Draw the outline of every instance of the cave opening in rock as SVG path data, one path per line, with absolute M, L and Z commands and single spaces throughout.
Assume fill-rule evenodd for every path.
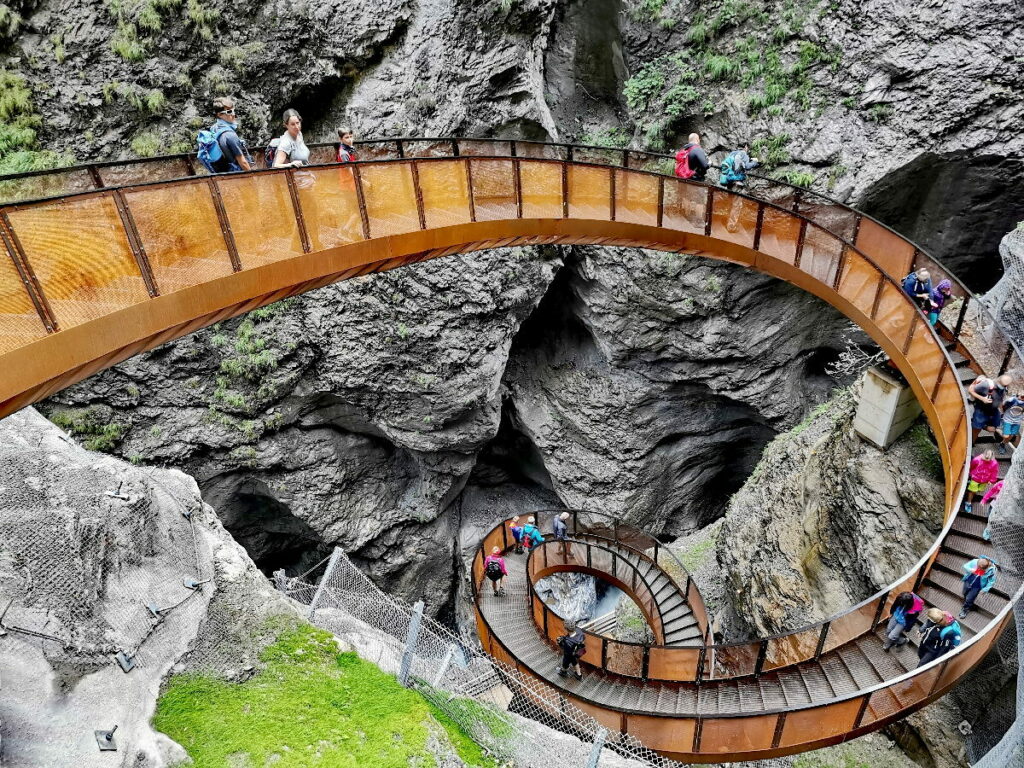
M 1024 160 L 996 155 L 969 156 L 964 153 L 937 154 L 926 151 L 870 186 L 860 202 L 860 209 L 915 241 L 941 261 L 973 291 L 989 290 L 1002 272 L 997 243 L 1024 218 Z
M 294 515 L 287 505 L 278 500 L 266 483 L 258 479 L 229 475 L 216 478 L 204 487 L 204 500 L 216 509 L 223 525 L 244 548 L 263 573 L 269 576 L 279 569 L 283 569 L 290 575 L 298 575 L 329 555 L 331 549 L 308 524 Z

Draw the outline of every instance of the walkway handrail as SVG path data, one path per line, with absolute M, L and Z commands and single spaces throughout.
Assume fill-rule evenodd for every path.
M 1000 329 L 991 311 L 949 270 L 917 244 L 900 235 L 876 219 L 822 193 L 778 179 L 749 172 L 748 178 L 783 189 L 792 197 L 792 212 L 805 214 L 833 234 L 852 244 L 858 244 L 862 222 L 870 223 L 868 238 L 876 241 L 878 233 L 886 233 L 908 247 L 897 252 L 896 274 L 905 274 L 924 265 L 933 273 L 933 284 L 947 278 L 954 284 L 953 297 L 963 299 L 953 326 L 946 328 L 947 339 L 961 343 L 970 352 L 969 356 L 984 363 L 986 371 L 1000 374 L 1009 370 L 1014 354 L 1020 362 L 1024 357 L 1018 344 Z M 450 137 L 389 137 L 356 142 L 357 147 L 377 160 L 392 156 L 396 159 L 445 156 L 531 157 L 559 155 L 555 158 L 577 163 L 581 155 L 607 160 L 599 164 L 627 169 L 662 164 L 668 173 L 673 155 L 628 148 L 517 139 Z M 23 172 L 0 177 L 0 203 L 24 200 L 22 192 L 35 199 L 104 188 L 111 189 L 134 185 L 147 175 L 161 181 L 206 174 L 193 152 L 136 159 L 92 162 L 53 169 Z M 807 209 L 808 198 L 846 215 L 839 226 L 824 216 L 824 223 L 815 218 L 816 211 Z M 310 143 L 311 159 L 318 163 L 334 161 L 334 142 Z M 985 343 L 972 349 L 961 339 L 965 326 L 975 325 L 980 336 L 987 336 Z M 31 185 L 23 184 L 33 179 L 48 179 L 54 182 L 45 195 L 34 194 Z M 263 146 L 253 150 L 256 157 L 263 157 Z M 977 317 L 969 317 L 971 308 Z

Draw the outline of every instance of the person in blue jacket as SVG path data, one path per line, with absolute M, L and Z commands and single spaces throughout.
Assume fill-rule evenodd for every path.
M 976 599 L 981 592 L 989 592 L 995 584 L 997 576 L 997 564 L 989 558 L 982 557 L 973 559 L 963 565 L 964 572 L 962 590 L 963 588 L 964 604 L 958 618 L 964 619 L 973 607 Z
M 544 542 L 544 538 L 540 531 L 536 526 L 534 516 L 529 516 L 526 526 L 523 526 L 521 540 L 523 548 L 528 551 Z
M 719 183 L 726 188 L 743 187 L 747 171 L 757 168 L 760 164 L 757 158 L 751 158 L 748 153 L 749 146 L 744 143 L 740 148 L 732 151 L 724 158 L 720 166 Z
M 928 621 L 920 628 L 921 637 L 918 649 L 919 663 L 918 668 L 940 657 L 961 644 L 962 629 L 952 615 L 937 608 L 931 608 L 928 612 Z
M 910 273 L 904 280 L 902 286 L 904 291 L 925 313 L 929 312 L 931 308 L 932 286 L 930 278 L 930 274 L 927 269 L 922 268 Z

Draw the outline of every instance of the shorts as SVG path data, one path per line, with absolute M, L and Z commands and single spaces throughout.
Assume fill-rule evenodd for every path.
M 1004 423 L 1002 430 L 1004 436 L 1015 436 L 1019 434 L 1021 425 L 1019 424 Z
M 968 491 L 978 494 L 978 493 L 982 494 L 985 493 L 991 484 L 989 483 L 981 483 L 971 480 L 968 484 Z
M 1002 420 L 1001 415 L 997 412 L 986 411 L 975 405 L 971 423 L 973 429 L 984 429 L 988 427 L 997 428 L 1000 426 Z

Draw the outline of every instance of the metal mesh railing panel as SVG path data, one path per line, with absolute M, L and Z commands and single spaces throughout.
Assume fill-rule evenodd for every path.
M 752 247 L 754 243 L 759 205 L 757 201 L 733 195 L 715 195 L 713 202 L 712 226 L 711 235 L 716 238 L 748 247 Z
M 470 160 L 469 165 L 473 183 L 473 196 L 476 221 L 487 221 L 516 218 L 518 209 L 514 166 L 512 160 Z
M 353 169 L 350 164 L 335 167 L 309 170 L 301 173 L 308 176 L 312 183 L 296 184 L 297 192 L 312 250 L 317 251 L 346 245 L 363 239 L 362 221 Z
M 285 171 L 261 174 L 234 174 L 216 178 L 243 269 L 259 267 L 276 261 L 301 255 L 303 251 L 300 240 L 298 225 Z
M 779 260 L 792 265 L 795 261 L 797 244 L 799 239 L 800 221 L 782 211 L 772 208 L 765 208 L 759 250 Z
M 232 266 L 224 235 L 209 185 L 203 180 L 194 183 L 142 188 L 125 192 L 125 199 L 131 214 L 161 295 L 233 273 Z
M 130 246 L 124 226 L 112 197 L 106 194 L 34 206 L 9 211 L 8 216 L 29 263 L 39 281 L 60 326 L 66 328 L 90 321 L 145 300 L 149 295 Z
M 362 186 L 369 222 L 371 237 L 380 237 L 419 230 L 418 207 L 411 165 L 407 163 L 395 163 L 383 165 L 362 167 L 360 171 Z
M 575 218 L 591 218 L 605 220 L 610 219 L 611 193 L 611 172 L 607 169 L 582 166 L 569 166 L 567 172 L 569 215 Z
M 20 347 L 46 335 L 46 329 L 24 283 L 12 259 L 4 249 L 0 247 L 0 354 Z
M 424 163 L 419 165 L 419 176 L 423 199 L 427 228 L 434 228 L 469 223 L 471 216 L 467 177 L 465 163 L 459 160 Z

